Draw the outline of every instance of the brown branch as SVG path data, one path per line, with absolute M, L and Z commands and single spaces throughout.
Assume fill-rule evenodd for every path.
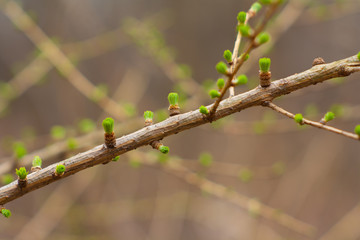
M 59 163 L 51 165 L 39 171 L 29 174 L 27 178 L 27 186 L 22 189 L 19 188 L 16 181 L 0 188 L 0 205 L 4 204 L 18 198 L 27 193 L 35 190 L 58 180 L 69 176 L 87 168 L 109 161 L 114 157 L 142 146 L 145 146 L 156 140 L 160 140 L 165 137 L 205 124 L 209 121 L 197 110 L 195 110 L 169 118 L 159 123 L 146 127 L 117 139 L 115 149 L 107 149 L 100 145 L 86 152 L 81 153 L 68 159 L 64 160 Z M 360 63 L 356 55 L 348 58 L 327 64 L 317 65 L 306 71 L 275 81 L 267 88 L 258 87 L 247 92 L 222 101 L 214 116 L 214 120 L 233 114 L 247 108 L 260 105 L 267 101 L 271 101 L 275 98 L 308 86 L 319 83 L 332 78 L 349 75 L 360 70 Z M 66 167 L 66 173 L 60 178 L 54 178 L 53 173 L 57 164 L 64 164 Z
M 342 135 L 349 138 L 357 140 L 360 140 L 360 136 L 354 133 L 349 132 L 338 129 L 337 128 L 325 125 L 322 123 L 313 121 L 303 118 L 302 123 L 303 124 L 305 124 L 322 129 L 338 134 Z M 264 102 L 263 106 L 268 107 L 276 111 L 277 112 L 282 114 L 290 118 L 294 119 L 295 117 L 295 115 L 276 105 L 271 102 Z

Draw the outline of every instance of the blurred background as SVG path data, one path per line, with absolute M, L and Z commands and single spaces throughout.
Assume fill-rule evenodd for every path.
M 357 224 L 360 220 L 360 174 L 359 143 L 336 134 L 296 124 L 292 121 L 268 109 L 256 107 L 215 122 L 168 137 L 161 142 L 171 148 L 169 155 L 162 155 L 148 146 L 121 156 L 119 161 L 89 169 L 28 194 L 6 205 L 12 212 L 11 218 L 0 217 L 0 239 L 180 239 L 360 239 L 360 229 Z M 34 0 L 30 1 L 0 1 L 0 171 L 2 186 L 13 180 L 16 167 L 25 166 L 29 169 L 34 155 L 40 155 L 44 167 L 101 144 L 103 140 L 101 121 L 109 115 L 116 120 L 116 136 L 120 137 L 143 127 L 143 111 L 150 110 L 155 112 L 155 123 L 167 119 L 167 94 L 173 90 L 179 93 L 181 110 L 185 112 L 212 103 L 207 93 L 219 76 L 214 67 L 221 60 L 224 50 L 233 48 L 236 35 L 236 17 L 239 11 L 247 11 L 253 2 L 249 0 L 208 1 L 136 0 L 78 1 L 62 0 L 55 1 Z M 327 63 L 354 55 L 359 51 L 360 22 L 360 2 L 356 0 L 330 0 L 326 1 L 290 0 L 281 8 L 276 17 L 267 27 L 272 37 L 270 42 L 254 51 L 240 71 L 249 77 L 248 85 L 235 88 L 237 95 L 258 86 L 258 58 L 266 56 L 272 59 L 271 71 L 274 80 L 310 69 L 314 58 L 322 56 Z M 339 78 L 301 90 L 277 99 L 275 103 L 293 113 L 302 113 L 305 117 L 317 121 L 328 111 L 333 111 L 336 117 L 329 125 L 352 132 L 355 125 L 360 123 L 360 102 L 358 73 L 346 78 Z M 42 30 L 47 41 L 55 44 L 56 52 L 38 50 L 42 43 L 33 30 L 36 26 Z M 262 9 L 250 23 L 254 27 L 264 13 Z M 36 25 L 29 24 L 24 14 L 34 20 Z M 77 74 L 68 74 L 73 65 Z M 47 59 L 54 55 L 55 64 Z

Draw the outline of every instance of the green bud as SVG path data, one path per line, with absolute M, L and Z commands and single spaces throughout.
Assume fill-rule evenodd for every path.
M 252 34 L 252 30 L 250 26 L 248 25 L 239 25 L 238 27 L 238 31 L 240 32 L 243 37 L 248 37 Z
M 216 98 L 220 97 L 221 94 L 219 93 L 220 92 L 214 89 L 213 89 L 209 91 L 209 94 L 211 98 Z
M 244 62 L 248 60 L 249 58 L 249 54 L 246 54 L 244 60 Z M 241 54 L 240 57 L 241 59 L 243 56 L 243 54 Z
M 83 119 L 78 123 L 78 127 L 81 133 L 88 133 L 94 131 L 96 129 L 96 125 L 94 121 L 90 119 L 86 118 L 84 119 Z
M 65 138 L 66 134 L 66 129 L 62 126 L 58 125 L 51 127 L 51 135 L 54 140 L 59 140 Z
M 14 176 L 13 178 L 12 174 L 6 174 L 1 177 L 1 181 L 3 185 L 6 185 L 12 182 L 13 180 L 14 182 Z
M 201 105 L 199 109 L 200 113 L 201 113 L 206 115 L 210 113 L 209 112 L 208 110 L 205 106 L 202 105 L 202 107 Z
M 32 166 L 35 167 L 41 167 L 42 163 L 42 161 L 40 157 L 39 156 L 35 156 L 32 162 Z
M 120 158 L 120 156 L 117 156 L 113 158 L 112 161 L 117 162 Z
M 102 123 L 104 130 L 107 134 L 112 134 L 114 129 L 114 120 L 112 118 L 108 117 L 109 118 L 104 119 Z
M 250 9 L 250 11 L 252 11 L 256 13 L 260 11 L 262 7 L 262 5 L 260 3 L 256 2 L 254 3 L 253 3 Z
M 210 167 L 212 165 L 213 159 L 212 155 L 210 153 L 204 152 L 205 153 L 201 153 L 201 155 L 199 157 L 199 161 L 202 166 L 206 167 Z
M 325 123 L 326 122 L 333 120 L 335 118 L 335 114 L 332 112 L 327 112 L 324 116 Z
M 259 0 L 260 3 L 264 5 L 267 5 L 272 3 L 272 0 Z
M 11 217 L 11 213 L 10 210 L 4 208 L 0 210 L 2 211 L 1 212 L 3 216 L 7 218 Z
M 26 179 L 27 176 L 29 172 L 26 171 L 25 167 L 21 167 L 20 169 L 16 169 L 16 173 L 20 179 L 24 179 L 22 180 Z
M 57 175 L 61 175 L 65 172 L 66 168 L 64 165 L 60 164 L 58 166 L 57 164 L 55 171 Z
M 239 177 L 242 182 L 246 183 L 251 181 L 253 177 L 253 172 L 250 170 L 246 168 L 244 169 L 242 169 L 239 174 Z
M 260 71 L 263 72 L 268 72 L 270 69 L 271 59 L 269 58 L 261 58 L 260 60 L 259 58 L 259 63 Z
M 178 101 L 179 97 L 177 93 L 171 92 L 173 93 L 169 93 L 168 98 L 169 103 L 171 106 L 175 106 L 178 105 Z
M 169 151 L 169 147 L 162 145 L 159 147 L 159 151 L 164 154 L 167 154 Z
M 225 80 L 223 78 L 219 78 L 217 81 L 217 85 L 220 91 L 225 85 Z
M 16 159 L 20 159 L 24 157 L 27 153 L 27 151 L 23 143 L 21 142 L 15 142 L 13 146 L 13 148 L 15 155 Z
M 77 140 L 74 138 L 69 138 L 67 141 L 67 147 L 71 150 L 73 150 L 77 148 L 78 146 Z
M 244 23 L 246 20 L 247 13 L 243 11 L 242 11 L 238 13 L 237 20 L 240 22 L 238 23 L 244 24 Z
M 360 125 L 358 125 L 354 128 L 354 132 L 358 135 L 360 136 Z
M 222 62 L 218 62 L 216 66 L 216 70 L 220 73 L 222 74 L 226 74 L 228 70 L 227 66 L 224 62 L 220 61 Z
M 270 39 L 270 35 L 268 33 L 264 32 L 261 33 L 257 36 L 255 42 L 256 40 L 256 43 L 260 45 L 265 43 L 269 41 Z
M 300 125 L 303 121 L 303 117 L 302 114 L 299 113 L 295 115 L 294 118 L 295 122 L 299 123 Z
M 145 121 L 150 120 L 152 121 L 153 119 L 153 115 L 154 115 L 152 111 L 145 111 L 144 113 L 144 117 Z
M 233 80 L 234 85 L 243 85 L 247 83 L 248 81 L 248 79 L 246 75 L 243 74 L 237 77 L 237 78 Z
M 360 51 L 357 55 L 359 62 L 360 60 Z
M 224 59 L 228 62 L 232 62 L 232 52 L 229 50 L 225 50 L 223 55 Z

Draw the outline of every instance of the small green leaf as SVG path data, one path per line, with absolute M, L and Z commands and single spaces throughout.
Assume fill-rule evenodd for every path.
M 227 66 L 224 62 L 220 61 L 222 62 L 218 62 L 216 66 L 216 70 L 220 73 L 222 74 L 226 74 L 228 70 L 228 67 Z
M 238 13 L 237 20 L 240 22 L 238 23 L 244 24 L 244 23 L 246 20 L 247 13 L 243 11 L 242 11 Z
M 220 97 L 221 94 L 217 91 L 217 90 L 213 89 L 209 91 L 209 94 L 211 98 L 216 98 Z
M 108 117 L 109 118 L 104 119 L 102 123 L 104 130 L 107 134 L 112 134 L 114 129 L 114 120 L 112 118 Z
M 233 80 L 234 85 L 243 85 L 247 83 L 248 81 L 248 79 L 246 75 L 242 74 L 243 75 L 239 75 L 235 80 Z
M 262 5 L 260 3 L 256 2 L 254 3 L 253 3 L 250 9 L 250 11 L 252 11 L 256 13 L 260 11 L 262 7 Z
M 302 114 L 299 113 L 295 115 L 294 118 L 295 122 L 300 123 L 298 124 L 302 124 L 303 120 L 303 118 Z
M 201 153 L 199 157 L 199 161 L 202 166 L 206 167 L 210 167 L 212 165 L 213 159 L 212 155 L 210 153 L 206 152 L 202 153 Z
M 271 60 L 270 58 L 261 58 L 260 57 L 259 62 L 260 71 L 266 73 L 264 72 L 268 72 L 270 70 Z
M 270 35 L 268 33 L 264 32 L 261 33 L 257 36 L 255 42 L 256 40 L 256 43 L 260 45 L 265 43 L 269 41 L 270 39 Z
M 0 210 L 2 211 L 1 212 L 3 216 L 7 218 L 11 217 L 11 213 L 10 210 L 4 208 Z
M 217 81 L 217 85 L 220 91 L 225 85 L 225 80 L 223 78 L 219 78 Z
M 253 34 L 251 33 L 253 32 L 250 26 L 248 25 L 238 25 L 238 30 L 244 38 L 245 37 L 248 37 Z
M 162 145 L 159 147 L 159 151 L 164 154 L 167 154 L 169 151 L 169 147 Z
M 24 180 L 24 178 L 25 180 L 29 172 L 26 171 L 25 167 L 21 167 L 20 169 L 16 169 L 16 173 L 20 179 Z
M 94 121 L 88 118 L 84 118 L 86 119 L 83 119 L 78 123 L 78 127 L 81 133 L 88 133 L 94 131 L 96 129 L 96 125 Z
M 360 136 L 360 125 L 358 125 L 354 128 L 354 132 L 358 135 Z
M 57 175 L 61 175 L 65 172 L 66 168 L 64 165 L 60 164 L 58 166 L 57 164 L 55 171 Z
M 39 156 L 35 156 L 32 162 L 32 166 L 35 167 L 41 167 L 42 165 L 42 161 L 40 157 Z
M 66 135 L 66 129 L 62 126 L 58 125 L 51 127 L 51 135 L 54 140 L 57 140 L 64 139 Z
M 325 123 L 326 122 L 333 120 L 335 118 L 335 114 L 332 112 L 327 112 L 324 116 Z
M 169 104 L 172 106 L 176 106 L 178 105 L 178 101 L 179 97 L 177 93 L 171 92 L 173 93 L 169 93 L 168 98 Z
M 27 151 L 24 144 L 21 142 L 16 142 L 13 144 L 13 148 L 15 155 L 16 159 L 20 159 L 24 157 L 27 153 Z
M 112 161 L 116 162 L 119 161 L 120 157 L 121 156 L 117 156 L 113 158 Z
M 228 62 L 232 62 L 232 52 L 229 50 L 225 50 L 223 55 L 224 59 Z
M 209 112 L 208 109 L 204 106 L 203 105 L 199 107 L 200 114 L 201 113 L 206 115 L 210 113 Z
M 145 121 L 147 121 L 151 120 L 152 122 L 154 114 L 152 111 L 145 111 L 144 113 L 144 117 Z

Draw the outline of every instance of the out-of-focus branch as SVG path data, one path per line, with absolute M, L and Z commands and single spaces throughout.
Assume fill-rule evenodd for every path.
M 114 157 L 135 149 L 139 147 L 148 145 L 154 141 L 163 139 L 163 138 L 207 123 L 210 120 L 197 110 L 174 116 L 167 119 L 159 123 L 146 127 L 117 139 L 115 148 L 109 149 L 105 148 L 101 145 L 58 163 L 66 166 L 66 172 L 60 177 L 54 177 L 54 172 L 57 164 L 51 165 L 37 172 L 29 174 L 27 178 L 27 186 L 24 188 L 19 188 L 16 181 L 0 188 L 0 205 L 4 204 L 22 196 L 27 193 L 80 171 L 93 166 L 110 161 Z M 222 101 L 214 116 L 214 120 L 216 120 L 235 113 L 247 108 L 261 105 L 265 102 L 308 86 L 336 77 L 349 75 L 360 70 L 360 63 L 357 55 L 327 64 L 317 65 L 306 71 L 272 82 L 270 86 L 266 88 L 259 87 L 244 93 Z M 211 105 L 206 107 L 211 109 Z

